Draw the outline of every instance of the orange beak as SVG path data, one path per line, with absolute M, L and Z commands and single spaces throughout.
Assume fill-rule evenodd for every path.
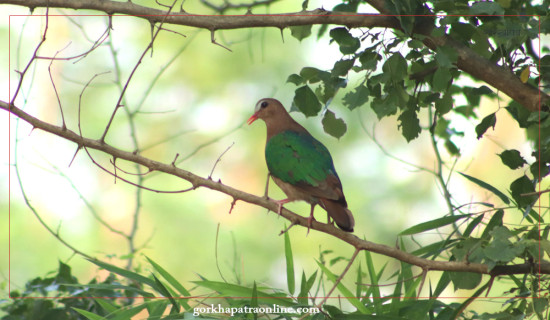
M 252 124 L 254 121 L 258 119 L 257 113 L 254 113 L 247 121 L 248 125 Z

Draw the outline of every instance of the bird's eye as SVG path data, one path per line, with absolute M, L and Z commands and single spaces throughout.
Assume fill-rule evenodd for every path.
M 266 108 L 268 106 L 268 102 L 264 101 L 261 103 L 261 108 Z

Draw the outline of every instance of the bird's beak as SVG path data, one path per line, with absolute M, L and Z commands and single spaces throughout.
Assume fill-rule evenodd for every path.
M 257 113 L 254 113 L 247 121 L 248 125 L 252 124 L 254 121 L 258 119 L 258 117 Z

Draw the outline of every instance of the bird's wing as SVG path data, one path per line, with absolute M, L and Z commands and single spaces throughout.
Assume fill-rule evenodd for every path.
M 265 152 L 266 160 L 269 171 L 274 176 L 315 197 L 337 200 L 343 198 L 342 187 L 339 179 L 336 173 L 331 156 L 327 148 L 308 133 L 297 132 L 293 131 L 284 131 L 275 135 L 267 142 Z

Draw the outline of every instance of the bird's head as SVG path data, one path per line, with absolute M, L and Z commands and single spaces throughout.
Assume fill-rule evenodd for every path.
M 264 120 L 266 123 L 271 120 L 274 120 L 279 117 L 283 116 L 288 115 L 287 111 L 285 110 L 283 106 L 278 100 L 270 98 L 265 98 L 258 101 L 255 107 L 254 114 L 246 121 L 250 126 L 255 120 L 260 119 Z

